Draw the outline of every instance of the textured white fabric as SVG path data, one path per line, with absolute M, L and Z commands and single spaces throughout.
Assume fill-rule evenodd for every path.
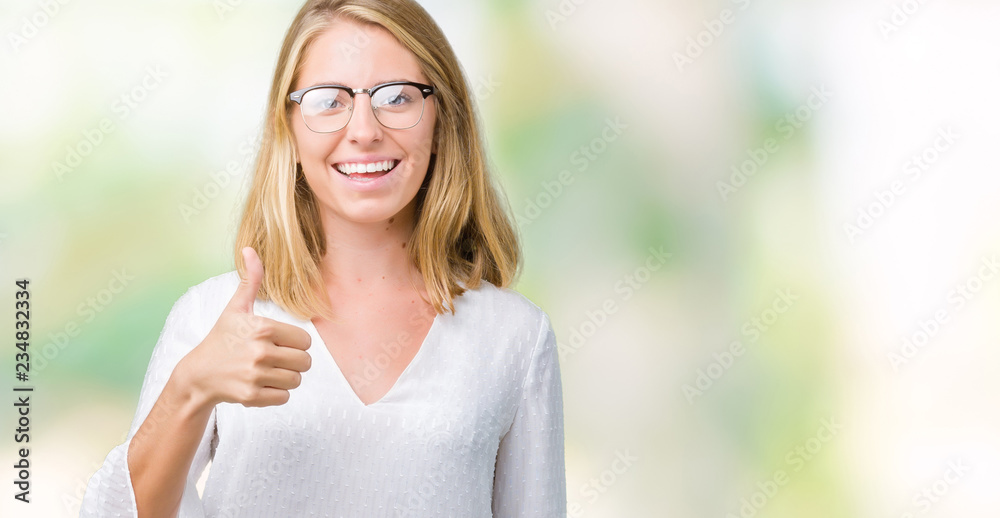
M 349 385 L 311 322 L 293 317 L 269 301 L 256 300 L 254 314 L 303 327 L 312 335 L 312 365 L 285 405 L 255 408 L 225 403 L 217 405 L 204 432 L 186 481 L 179 517 L 523 517 L 566 517 L 566 499 L 562 391 L 556 341 L 547 314 L 519 293 L 486 282 L 454 299 L 456 312 L 437 315 L 423 344 L 385 397 L 365 407 Z M 140 395 L 137 411 L 125 443 L 115 447 L 89 482 L 80 512 L 82 517 L 137 516 L 126 456 L 128 444 L 156 401 L 176 363 L 206 336 L 239 285 L 238 273 L 233 270 L 191 287 L 172 307 L 153 352 Z M 194 486 L 211 459 L 202 499 Z

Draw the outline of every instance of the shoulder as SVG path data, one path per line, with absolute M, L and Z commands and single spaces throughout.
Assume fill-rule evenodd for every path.
M 199 283 L 189 287 L 181 298 L 195 299 L 204 302 L 217 297 L 231 297 L 237 288 L 241 280 L 236 270 L 232 270 L 221 274 L 210 277 Z
M 524 295 L 511 288 L 497 286 L 483 279 L 476 289 L 467 289 L 462 296 L 456 298 L 456 318 L 479 325 L 493 324 L 511 330 L 536 336 L 544 327 L 549 325 L 549 318 L 546 312 Z
M 237 270 L 233 270 L 210 277 L 203 281 L 189 288 L 202 294 L 211 295 L 211 294 L 220 293 L 232 295 L 235 291 L 241 281 Z
M 211 322 L 215 321 L 235 292 L 240 282 L 240 278 L 236 269 L 206 279 L 201 282 L 189 287 L 174 305 L 175 309 L 194 311 Z

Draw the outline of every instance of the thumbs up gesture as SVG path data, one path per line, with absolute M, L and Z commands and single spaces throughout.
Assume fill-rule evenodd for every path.
M 263 278 L 263 267 L 255 250 L 249 246 L 242 250 L 247 273 L 206 338 L 181 360 L 175 369 L 188 385 L 191 392 L 203 406 L 211 407 L 220 402 L 239 403 L 250 408 L 285 404 L 290 396 L 289 391 L 301 384 L 301 374 L 311 367 L 311 357 L 306 351 L 311 344 L 310 334 L 299 327 L 252 314 L 253 305 Z

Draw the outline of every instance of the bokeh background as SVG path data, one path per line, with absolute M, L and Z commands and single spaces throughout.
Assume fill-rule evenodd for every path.
M 477 94 L 492 160 L 521 229 L 527 264 L 515 288 L 549 313 L 560 343 L 565 406 L 567 483 L 570 517 L 974 517 L 1000 514 L 999 324 L 1000 174 L 997 165 L 1000 76 L 1000 5 L 990 1 L 728 0 L 428 0 L 423 3 L 446 31 Z M 239 0 L 148 2 L 38 0 L 0 4 L 0 307 L 6 308 L 0 386 L 14 387 L 13 280 L 31 278 L 33 309 L 32 504 L 16 504 L 8 481 L 0 499 L 1 516 L 75 516 L 88 479 L 128 431 L 146 366 L 170 306 L 188 287 L 233 268 L 231 243 L 279 43 L 300 2 Z M 13 395 L 1 413 L 3 481 L 14 475 Z

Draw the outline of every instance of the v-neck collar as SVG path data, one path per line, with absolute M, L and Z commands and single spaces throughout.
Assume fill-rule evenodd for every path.
M 417 362 L 421 361 L 421 357 L 429 354 L 426 350 L 431 342 L 436 339 L 435 333 L 437 333 L 441 323 L 442 314 L 437 313 L 434 318 L 430 327 L 414 356 L 396 379 L 388 391 L 375 401 L 369 404 L 363 402 L 350 384 L 339 365 L 333 357 L 322 336 L 311 320 L 306 320 L 305 324 L 317 340 L 322 350 L 319 354 L 327 359 L 337 373 L 346 390 L 357 404 L 367 408 L 380 404 L 397 392 L 400 385 L 405 382 Z

